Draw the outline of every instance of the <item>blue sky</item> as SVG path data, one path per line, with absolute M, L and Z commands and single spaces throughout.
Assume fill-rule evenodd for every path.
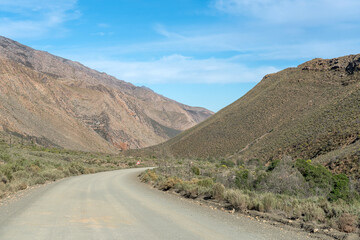
M 360 52 L 360 1 L 356 0 L 185 0 L 100 0 L 0 0 L 0 35 L 11 38 L 29 46 L 80 62 L 86 65 L 140 86 L 144 85 L 163 95 L 189 105 L 200 106 L 216 111 L 238 99 L 260 81 L 265 74 L 275 72 L 288 67 L 292 67 L 316 57 L 331 58 Z

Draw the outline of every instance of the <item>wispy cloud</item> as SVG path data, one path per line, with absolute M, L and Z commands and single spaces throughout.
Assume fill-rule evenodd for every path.
M 214 0 L 210 6 L 219 12 L 231 15 L 234 22 L 240 22 L 237 32 L 246 31 L 246 36 L 241 37 L 238 46 L 242 46 L 245 52 L 251 52 L 250 58 L 274 60 L 281 59 L 285 60 L 292 59 L 307 59 L 317 57 L 329 58 L 344 55 L 358 53 L 360 50 L 360 42 L 359 37 L 360 25 L 354 23 L 360 22 L 360 17 L 359 13 L 360 5 L 360 1 L 356 0 L 344 0 L 340 1 L 336 0 Z
M 90 52 L 86 47 L 85 49 L 80 46 L 76 46 L 66 52 L 62 49 L 61 55 L 65 56 L 71 59 L 76 59 L 81 61 L 82 55 L 87 56 L 86 59 L 98 59 L 100 55 L 105 59 L 125 58 L 123 56 L 136 54 L 143 56 L 148 56 L 149 61 L 153 61 L 153 55 L 162 56 L 172 55 L 176 53 L 195 57 L 191 60 L 196 61 L 196 56 L 200 54 L 205 56 L 203 58 L 214 56 L 220 56 L 224 53 L 229 53 L 229 56 L 236 56 L 237 62 L 243 62 L 246 66 L 248 61 L 257 62 L 257 61 L 286 60 L 297 60 L 302 61 L 311 59 L 316 57 L 329 58 L 350 54 L 354 54 L 360 52 L 360 38 L 352 37 L 342 38 L 343 29 L 336 30 L 340 38 L 325 35 L 320 37 L 309 36 L 305 33 L 301 32 L 297 33 L 290 33 L 283 29 L 277 29 L 247 30 L 245 33 L 241 32 L 205 32 L 200 30 L 195 33 L 177 33 L 162 26 L 161 30 L 165 32 L 166 37 L 157 41 L 141 42 L 132 44 L 128 44 L 104 46 L 95 46 Z M 101 32 L 97 35 L 105 35 L 105 32 Z
M 115 33 L 113 32 L 98 32 L 91 34 L 94 36 L 101 36 L 102 37 L 107 36 L 111 36 Z
M 134 62 L 110 61 L 84 61 L 85 64 L 98 70 L 103 71 L 115 76 L 120 79 L 140 84 L 153 83 L 224 83 L 247 82 L 258 82 L 266 74 L 278 71 L 278 69 L 271 67 L 259 67 L 251 68 L 237 62 L 233 58 L 225 59 L 212 58 L 206 59 L 193 59 L 193 58 L 180 55 L 170 55 L 154 61 L 138 61 Z
M 177 33 L 167 30 L 165 26 L 160 24 L 156 24 L 154 27 L 154 30 L 161 35 L 167 38 L 174 39 L 186 40 L 186 37 L 183 36 Z
M 191 24 L 178 24 L 164 23 L 150 24 L 154 34 L 152 38 L 135 38 L 125 43 L 109 45 L 79 46 L 74 46 L 66 52 L 63 47 L 58 54 L 84 63 L 96 69 L 107 72 L 121 79 L 135 83 L 158 82 L 197 82 L 201 83 L 222 82 L 255 82 L 260 80 L 264 74 L 276 71 L 292 62 L 301 62 L 317 57 L 328 58 L 360 52 L 360 41 L 359 34 L 360 30 L 358 9 L 360 9 L 360 0 L 344 0 L 340 1 L 326 0 L 213 0 L 210 7 L 217 13 L 215 18 L 219 17 L 223 20 L 211 25 L 211 21 Z M 104 36 L 111 33 L 107 33 L 108 24 L 100 23 L 93 35 Z M 72 12 L 76 7 L 76 1 L 62 8 L 65 13 Z M 33 32 L 32 28 L 40 30 L 36 24 L 30 24 L 28 32 Z M 274 67 L 273 62 L 279 62 L 278 67 Z
M 222 12 L 238 15 L 249 16 L 264 20 L 268 23 L 285 24 L 291 24 L 312 25 L 314 26 L 355 20 L 359 18 L 360 1 L 356 0 L 344 0 L 340 1 L 336 0 L 215 0 L 211 5 Z
M 45 0 L 0 0 L 0 12 L 6 13 L 7 17 L 0 18 L 0 31 L 2 35 L 13 38 L 29 38 L 40 37 L 55 29 L 59 32 L 61 32 L 64 23 L 68 21 L 76 19 L 80 16 L 80 12 L 76 10 L 76 0 L 55 0 L 51 1 Z
M 110 28 L 110 25 L 105 23 L 99 23 L 96 25 L 100 28 Z

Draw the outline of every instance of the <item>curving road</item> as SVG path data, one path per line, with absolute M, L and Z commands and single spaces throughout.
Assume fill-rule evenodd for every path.
M 239 217 L 223 212 L 200 206 L 189 201 L 183 200 L 176 196 L 152 189 L 147 185 L 139 182 L 137 175 L 145 169 L 129 169 L 68 178 L 52 184 L 38 188 L 16 201 L 11 202 L 0 207 L 0 240 L 50 240 L 54 239 L 79 240 L 103 240 L 172 239 L 247 239 L 303 239 L 307 238 L 306 234 L 290 232 L 243 217 Z

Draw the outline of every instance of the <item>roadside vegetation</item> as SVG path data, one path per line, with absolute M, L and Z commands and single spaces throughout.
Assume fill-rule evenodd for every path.
M 138 159 L 130 157 L 126 157 L 114 154 L 94 153 L 74 151 L 50 147 L 44 147 L 36 145 L 12 135 L 1 133 L 0 136 L 0 199 L 20 190 L 23 190 L 31 186 L 57 180 L 62 178 L 84 174 L 89 174 L 104 171 L 135 167 Z M 145 166 L 152 163 L 146 160 L 142 160 L 141 166 Z
M 231 212 L 236 211 L 258 216 L 304 229 L 310 232 L 320 232 L 337 238 L 337 233 L 341 235 L 339 231 L 347 233 L 355 233 L 359 232 L 360 209 L 359 184 L 344 174 L 334 174 L 322 165 L 314 163 L 310 160 L 286 158 L 274 160 L 265 165 L 257 159 L 253 159 L 245 163 L 240 160 L 236 162 L 226 159 L 208 159 L 204 160 L 198 159 L 182 159 L 158 160 L 158 168 L 147 171 L 140 176 L 143 181 L 151 183 L 160 190 L 167 191 L 173 191 L 185 197 L 219 204 L 223 208 Z

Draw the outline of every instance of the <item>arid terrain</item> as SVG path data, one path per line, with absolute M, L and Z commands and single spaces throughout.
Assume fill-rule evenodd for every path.
M 261 82 L 244 96 L 205 121 L 187 130 L 166 142 L 152 147 L 128 152 L 129 155 L 159 157 L 164 160 L 156 169 L 148 171 L 142 175 L 143 181 L 148 182 L 160 190 L 174 192 L 184 197 L 217 204 L 225 208 L 295 226 L 309 232 L 320 233 L 330 238 L 341 239 L 348 237 L 358 239 L 360 218 L 360 61 L 360 55 L 350 55 L 333 59 L 315 59 L 302 64 L 295 68 L 289 68 L 274 74 L 266 75 Z
M 55 146 L 76 150 L 111 152 L 133 148 L 145 147 L 160 143 L 170 138 L 204 120 L 214 113 L 202 108 L 191 107 L 181 104 L 157 94 L 145 87 L 138 87 L 126 82 L 88 68 L 79 63 L 51 55 L 46 52 L 38 51 L 6 38 L 0 36 L 0 131 L 6 131 L 34 141 L 42 145 Z
M 163 154 L 171 156 L 208 158 L 215 157 L 226 157 L 235 161 L 239 159 L 246 162 L 252 159 L 258 159 L 265 163 L 275 159 L 281 159 L 285 154 L 294 158 L 313 159 L 321 159 L 322 164 L 326 164 L 338 172 L 351 173 L 360 176 L 359 171 L 360 152 L 358 147 L 360 132 L 360 55 L 351 55 L 334 59 L 315 59 L 300 65 L 296 68 L 290 68 L 264 77 L 262 81 L 244 96 L 202 123 L 182 133 L 163 144 L 144 150 L 148 154 Z
M 245 239 L 288 239 L 295 236 L 302 240 L 307 232 L 320 239 L 357 239 L 359 235 L 360 199 L 360 54 L 330 59 L 314 59 L 298 66 L 265 76 L 262 81 L 244 96 L 215 114 L 206 109 L 187 106 L 161 96 L 144 87 L 139 87 L 88 68 L 78 63 L 32 49 L 6 38 L 0 38 L 0 198 L 5 199 L 0 211 L 5 216 L 0 232 L 10 240 L 38 235 L 40 239 L 58 239 L 72 237 L 88 239 L 89 235 L 107 239 L 151 236 L 160 240 L 176 235 L 180 239 L 229 239 L 241 237 Z M 152 169 L 118 171 L 68 179 L 30 191 L 34 186 L 73 176 L 139 166 L 156 167 Z M 181 210 L 179 197 L 191 199 L 202 205 L 223 209 L 214 215 L 214 220 L 206 220 L 210 213 L 192 204 Z M 16 202 L 11 200 L 15 193 L 24 190 L 30 193 Z M 73 198 L 73 203 L 59 200 L 65 189 Z M 256 220 L 257 227 L 246 233 L 252 223 L 244 220 L 244 215 Z M 148 188 L 139 181 L 146 182 L 162 191 L 172 193 L 168 195 Z M 140 234 L 139 224 L 146 227 L 144 234 Z M 80 211 L 69 209 L 70 205 L 79 206 Z M 46 224 L 54 219 L 61 225 Z M 69 226 L 72 232 L 62 231 Z M 41 230 L 34 232 L 34 224 Z M 70 211 L 57 211 L 60 207 Z M 115 207 L 115 212 L 105 206 Z M 39 205 L 43 210 L 39 217 Z M 20 223 L 23 231 L 17 231 Z M 168 202 L 167 198 L 177 198 Z M 279 226 L 274 228 L 267 223 Z M 291 229 L 284 232 L 283 227 Z M 57 199 L 57 204 L 50 199 Z M 29 209 L 23 212 L 18 209 Z

